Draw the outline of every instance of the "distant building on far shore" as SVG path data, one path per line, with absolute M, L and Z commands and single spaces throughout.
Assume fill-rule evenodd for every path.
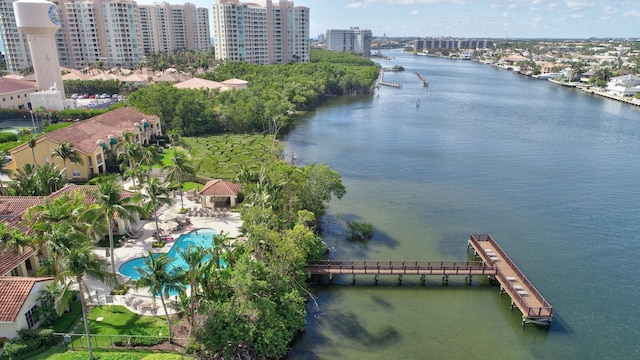
M 494 44 L 494 40 L 480 39 L 456 38 L 451 38 L 447 37 L 443 38 L 437 37 L 431 37 L 429 38 L 418 39 L 411 42 L 414 52 L 421 52 L 426 49 L 469 49 L 473 50 L 478 49 L 484 49 L 493 48 Z
M 372 40 L 372 34 L 371 30 L 367 30 L 356 27 L 352 27 L 348 30 L 338 29 L 328 29 L 326 35 L 326 39 L 327 49 L 332 51 L 343 52 L 352 51 L 359 54 L 370 55 L 371 44 Z

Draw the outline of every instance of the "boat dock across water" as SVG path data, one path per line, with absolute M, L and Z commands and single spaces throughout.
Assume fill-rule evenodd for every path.
M 426 276 L 438 275 L 442 277 L 444 285 L 448 284 L 449 276 L 464 276 L 470 285 L 474 275 L 488 276 L 490 280 L 499 283 L 501 294 L 507 294 L 511 299 L 511 308 L 518 308 L 522 314 L 522 326 L 531 323 L 550 327 L 553 315 L 552 307 L 493 239 L 489 234 L 470 234 L 467 249 L 473 249 L 477 261 L 458 262 L 440 261 L 386 261 L 364 260 L 327 260 L 311 261 L 303 269 L 309 275 L 327 275 L 331 283 L 335 275 L 352 275 L 352 284 L 356 285 L 356 275 L 373 275 L 376 285 L 380 276 L 397 276 L 398 282 L 402 283 L 403 276 L 420 276 L 420 283 L 424 285 Z

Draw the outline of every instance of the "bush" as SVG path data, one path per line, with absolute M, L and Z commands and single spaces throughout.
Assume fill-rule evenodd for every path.
M 148 336 L 131 336 L 123 335 L 117 337 L 113 342 L 115 346 L 153 346 L 164 342 L 168 339 L 164 337 Z
M 125 295 L 128 291 L 130 287 L 128 284 L 124 283 L 120 283 L 115 286 L 112 289 L 110 293 L 112 295 Z
M 18 136 L 14 133 L 4 131 L 6 132 L 0 132 L 0 143 L 13 142 L 17 141 L 18 140 Z
M 354 222 L 346 221 L 347 226 L 349 231 L 348 236 L 348 240 L 355 240 L 360 241 L 372 238 L 373 234 L 373 228 L 372 224 L 364 222 L 352 221 Z
M 44 132 L 47 133 L 55 131 L 59 129 L 65 128 L 70 126 L 74 124 L 75 123 L 69 122 L 62 122 L 60 123 L 52 124 L 47 126 L 44 128 Z
M 155 248 L 161 248 L 165 246 L 166 242 L 165 240 L 157 240 L 152 242 L 152 247 Z
M 18 331 L 19 339 L 11 339 L 6 342 L 4 346 L 6 356 L 12 360 L 19 360 L 26 359 L 46 351 L 55 344 L 56 340 L 52 329 L 22 329 Z

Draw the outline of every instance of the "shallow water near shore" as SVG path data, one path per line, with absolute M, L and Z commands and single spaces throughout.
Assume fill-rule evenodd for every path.
M 509 298 L 477 276 L 470 287 L 462 278 L 451 278 L 449 286 L 442 286 L 440 277 L 428 277 L 426 286 L 420 286 L 417 278 L 406 277 L 400 286 L 395 278 L 387 278 L 374 287 L 372 277 L 361 276 L 352 287 L 350 276 L 336 277 L 333 285 L 322 284 L 313 288 L 319 307 L 310 302 L 305 333 L 296 341 L 288 359 L 311 359 L 356 358 L 360 359 L 477 358 L 510 359 L 616 359 L 640 357 L 638 300 L 640 280 L 634 271 L 640 262 L 640 109 L 477 63 L 403 54 L 398 51 L 385 51 L 395 59 L 381 62 L 385 66 L 402 65 L 407 71 L 385 74 L 385 81 L 403 83 L 403 89 L 381 88 L 373 95 L 335 98 L 307 116 L 287 137 L 286 153 L 295 153 L 298 163 L 323 162 L 341 173 L 348 195 L 332 202 L 328 222 L 337 214 L 343 219 L 368 221 L 375 226 L 374 238 L 362 244 L 344 241 L 345 229 L 337 224 L 327 224 L 324 240 L 335 249 L 332 259 L 409 260 L 467 260 L 466 241 L 470 233 L 490 233 L 554 307 L 555 320 L 549 330 L 532 325 L 521 328 L 521 313 L 509 308 Z M 414 72 L 424 75 L 431 87 L 424 88 Z

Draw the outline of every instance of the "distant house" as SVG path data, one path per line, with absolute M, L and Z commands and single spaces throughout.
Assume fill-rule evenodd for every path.
M 15 277 L 0 277 L 0 338 L 13 338 L 18 336 L 18 330 L 25 328 L 33 328 L 38 325 L 39 317 L 38 313 L 40 292 L 53 281 L 53 278 Z
M 194 78 L 172 85 L 177 88 L 188 89 L 220 89 L 220 91 L 224 91 L 232 89 L 241 90 L 247 88 L 248 82 L 244 80 L 234 78 L 221 82 L 212 81 L 204 79 L 198 78 Z
M 148 115 L 129 108 L 120 108 L 86 120 L 81 121 L 71 126 L 51 132 L 39 137 L 33 150 L 27 144 L 23 144 L 9 151 L 12 161 L 5 166 L 15 174 L 16 170 L 23 168 L 25 164 L 34 162 L 34 156 L 37 164 L 56 163 L 61 170 L 64 165 L 62 160 L 51 155 L 53 151 L 62 140 L 73 144 L 75 149 L 82 160 L 83 164 L 67 161 L 66 177 L 72 181 L 85 181 L 90 179 L 93 175 L 106 172 L 106 152 L 113 151 L 116 155 L 122 151 L 121 140 L 123 131 L 132 131 L 135 135 L 135 141 L 142 144 L 152 143 L 154 138 L 162 133 L 160 121 L 157 116 Z
M 595 76 L 595 72 L 594 70 L 590 70 L 586 72 L 581 74 L 580 81 L 580 82 L 584 83 L 588 83 L 589 82 L 591 78 Z
M 627 96 L 634 96 L 640 92 L 640 76 L 636 75 L 623 75 L 611 79 L 606 88 L 607 92 L 613 95 L 626 97 Z
M 0 108 L 30 109 L 31 107 L 29 95 L 37 91 L 37 87 L 35 82 L 13 79 L 9 77 L 2 77 L 0 80 Z

